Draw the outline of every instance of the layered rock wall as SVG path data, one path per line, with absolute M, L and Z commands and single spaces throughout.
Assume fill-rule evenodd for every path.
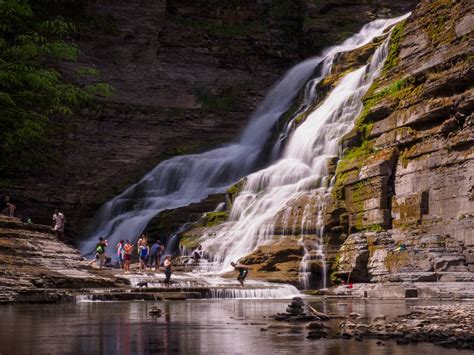
M 472 3 L 468 1 L 422 1 L 409 19 L 394 30 L 389 55 L 382 74 L 376 81 L 364 99 L 364 110 L 356 123 L 355 129 L 346 139 L 345 144 L 350 146 L 338 166 L 334 193 L 336 206 L 346 211 L 349 217 L 343 227 L 344 233 L 348 236 L 334 262 L 335 275 L 346 277 L 352 272 L 367 275 L 364 281 L 403 280 L 426 279 L 430 281 L 453 279 L 466 280 L 473 278 L 474 264 L 474 160 L 474 120 L 472 112 L 474 106 L 472 84 L 474 73 L 472 58 L 472 30 L 474 22 Z

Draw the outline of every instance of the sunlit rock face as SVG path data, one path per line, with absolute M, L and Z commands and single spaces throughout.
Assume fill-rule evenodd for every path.
M 391 53 L 383 73 L 365 97 L 365 109 L 358 126 L 349 138 L 352 151 L 339 164 L 337 181 L 338 193 L 334 205 L 346 211 L 348 218 L 342 232 L 349 236 L 335 258 L 335 276 L 348 277 L 351 271 L 359 275 L 366 275 L 365 281 L 466 281 L 474 279 L 474 210 L 473 187 L 474 176 L 473 121 L 472 112 L 473 106 L 472 81 L 473 77 L 472 50 L 472 4 L 468 1 L 447 2 L 441 1 L 422 1 L 406 24 L 400 27 L 392 41 Z M 407 247 L 400 250 L 400 243 Z M 355 145 L 353 137 L 358 135 Z

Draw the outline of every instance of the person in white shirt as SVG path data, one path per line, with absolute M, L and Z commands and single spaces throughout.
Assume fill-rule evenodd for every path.
M 59 240 L 63 240 L 64 234 L 65 218 L 64 214 L 60 212 L 56 209 L 54 212 L 52 219 L 53 221 L 53 230 Z

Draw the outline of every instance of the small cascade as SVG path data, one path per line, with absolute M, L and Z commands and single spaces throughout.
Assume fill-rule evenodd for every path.
M 282 285 L 278 285 L 254 288 L 237 288 L 239 287 L 232 288 L 222 287 L 212 288 L 208 291 L 207 298 L 216 299 L 214 298 L 223 299 L 288 299 L 297 296 L 301 296 L 297 288 L 291 285 L 284 284 Z

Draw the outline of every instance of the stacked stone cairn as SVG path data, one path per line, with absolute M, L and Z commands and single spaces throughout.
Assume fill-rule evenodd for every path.
M 294 297 L 291 302 L 287 307 L 285 313 L 278 313 L 272 316 L 272 318 L 278 321 L 293 322 L 297 323 L 300 322 L 307 322 L 319 320 L 317 316 L 307 313 L 306 305 L 305 304 L 301 297 Z

